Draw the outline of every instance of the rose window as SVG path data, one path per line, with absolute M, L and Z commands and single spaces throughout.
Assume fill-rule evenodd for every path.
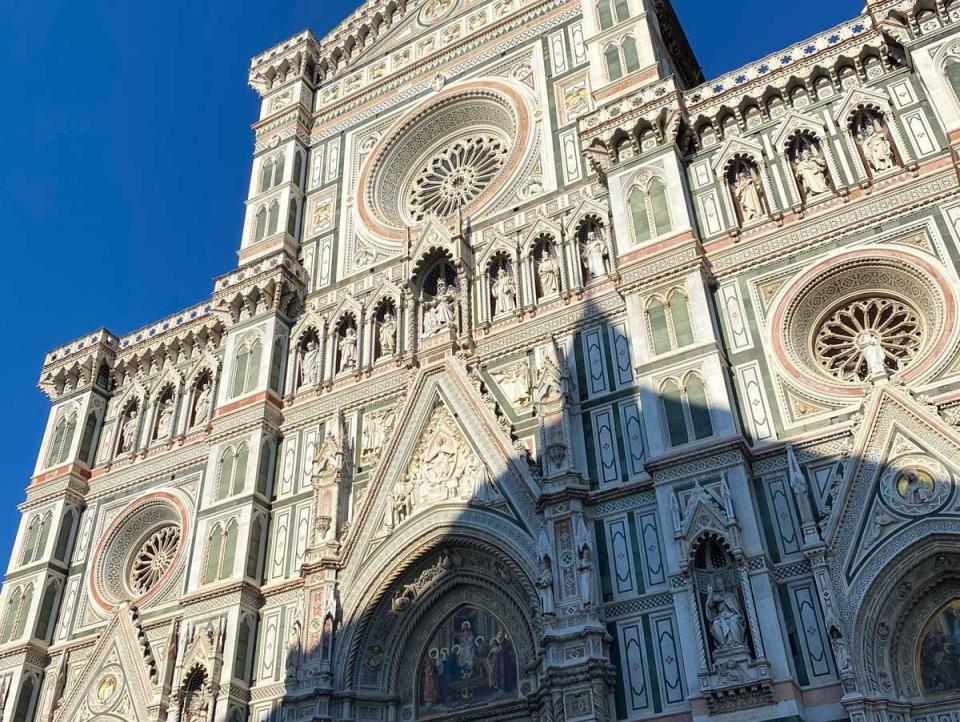
M 140 595 L 145 594 L 149 591 L 162 579 L 173 563 L 180 545 L 181 537 L 179 528 L 175 526 L 166 526 L 152 533 L 143 543 L 132 559 L 129 575 L 129 585 Z
M 916 310 L 902 301 L 892 298 L 873 297 L 849 302 L 832 312 L 817 328 L 814 338 L 814 355 L 823 368 L 835 379 L 846 382 L 854 382 L 866 379 L 869 375 L 868 364 L 864 354 L 864 348 L 878 343 L 884 354 L 886 366 L 892 372 L 905 368 L 920 350 L 923 339 L 922 323 Z
M 429 215 L 444 219 L 472 202 L 494 179 L 505 164 L 509 150 L 500 139 L 492 135 L 476 135 L 458 140 L 429 159 L 413 180 L 409 195 L 409 213 L 415 220 L 420 221 Z

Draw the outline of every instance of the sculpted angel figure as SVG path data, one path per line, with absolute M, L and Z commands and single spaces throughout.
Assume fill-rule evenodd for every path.
M 396 321 L 392 313 L 387 311 L 380 326 L 379 333 L 379 339 L 381 352 L 383 356 L 389 356 L 394 354 L 396 349 L 396 334 L 397 326 Z
M 716 586 L 710 585 L 707 589 L 705 608 L 706 616 L 718 650 L 724 650 L 745 644 L 745 631 L 744 618 L 739 601 L 735 594 L 726 590 L 723 578 L 718 578 Z
M 537 268 L 542 292 L 544 296 L 550 296 L 559 292 L 559 266 L 548 244 L 543 249 L 540 262 Z
M 756 180 L 747 168 L 743 167 L 737 172 L 734 182 L 734 192 L 741 209 L 744 222 L 749 222 L 762 216 L 763 208 Z
M 497 313 L 506 313 L 514 311 L 516 307 L 516 291 L 512 274 L 506 268 L 502 267 L 498 271 L 492 287 L 492 291 L 496 302 L 496 309 Z
M 820 155 L 815 153 L 808 147 L 804 147 L 794 165 L 795 172 L 802 188 L 808 196 L 815 196 L 830 191 L 826 176 L 827 166 L 825 159 Z
M 339 371 L 350 369 L 355 367 L 357 363 L 357 337 L 356 332 L 352 327 L 348 327 L 345 331 L 344 335 L 340 340 L 340 352 L 341 354 Z
M 607 263 L 606 259 L 608 254 L 605 244 L 601 236 L 594 231 L 589 231 L 585 241 L 582 245 L 581 250 L 581 257 L 587 269 L 590 279 L 600 278 L 607 274 Z

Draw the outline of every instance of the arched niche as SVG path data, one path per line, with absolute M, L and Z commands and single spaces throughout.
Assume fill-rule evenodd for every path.
M 410 720 L 470 711 L 472 720 L 497 719 L 507 711 L 527 711 L 528 699 L 537 684 L 535 665 L 538 653 L 537 620 L 533 614 L 538 600 L 528 572 L 500 550 L 476 540 L 461 539 L 440 544 L 405 569 L 353 621 L 346 619 L 343 628 L 353 633 L 342 675 L 354 687 L 395 698 L 397 719 Z M 465 642 L 473 644 L 473 654 L 464 653 Z M 440 668 L 441 651 L 445 649 L 444 668 Z M 491 638 L 497 638 L 491 657 Z M 456 655 L 452 652 L 454 644 L 461 646 Z

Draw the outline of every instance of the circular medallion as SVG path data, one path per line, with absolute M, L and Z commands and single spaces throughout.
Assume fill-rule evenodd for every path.
M 147 594 L 163 577 L 172 565 L 180 546 L 180 529 L 176 526 L 170 525 L 161 528 L 151 534 L 141 546 L 134 556 L 129 574 L 129 584 L 140 595 Z
M 121 691 L 121 685 L 120 678 L 117 670 L 108 668 L 101 676 L 94 689 L 93 695 L 89 698 L 91 707 L 94 712 L 102 712 L 110 708 L 116 703 Z
M 896 459 L 884 473 L 881 479 L 880 492 L 883 501 L 894 511 L 910 516 L 921 516 L 936 510 L 946 502 L 952 489 L 952 482 L 949 473 L 944 466 L 934 459 L 918 454 L 912 454 Z

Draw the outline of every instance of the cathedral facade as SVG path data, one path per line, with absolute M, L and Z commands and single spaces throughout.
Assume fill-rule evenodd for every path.
M 197 306 L 122 337 L 102 329 L 48 353 L 38 383 L 52 404 L 0 600 L 0 714 L 3 722 L 227 722 L 595 721 L 960 722 L 960 0 L 868 0 L 861 16 L 707 82 L 668 0 L 368 0 L 322 40 L 306 30 L 251 60 L 249 83 L 262 100 L 238 262 Z

